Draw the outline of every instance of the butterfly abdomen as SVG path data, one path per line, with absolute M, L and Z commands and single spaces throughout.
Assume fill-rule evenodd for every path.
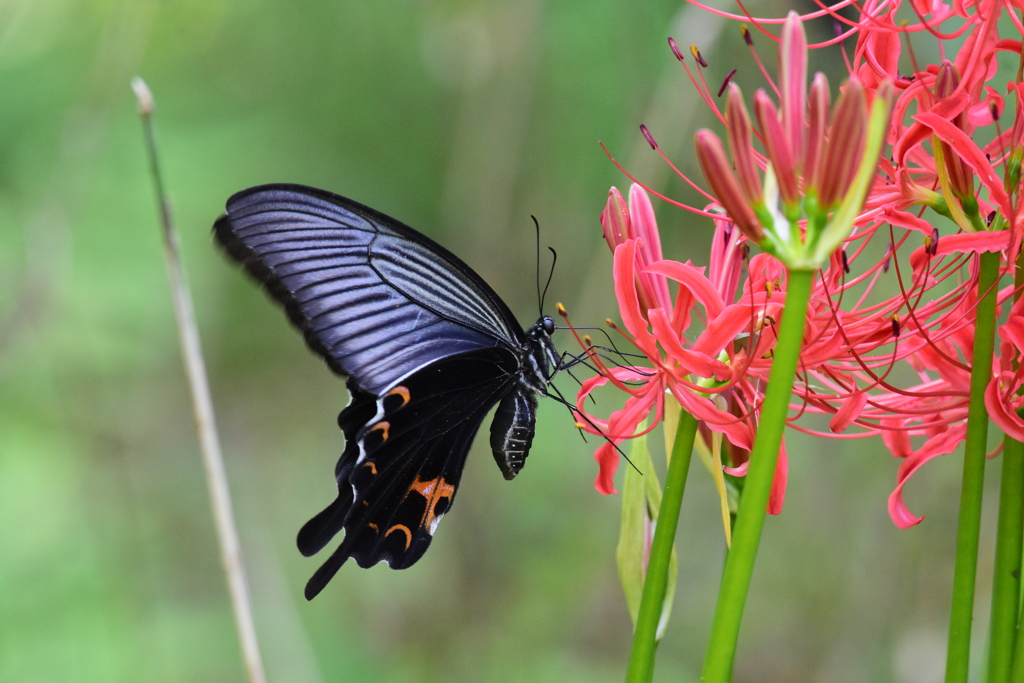
M 512 480 L 523 467 L 535 434 L 535 425 L 537 402 L 536 395 L 531 391 L 517 387 L 500 401 L 492 422 L 490 442 L 493 454 L 498 466 L 506 480 Z

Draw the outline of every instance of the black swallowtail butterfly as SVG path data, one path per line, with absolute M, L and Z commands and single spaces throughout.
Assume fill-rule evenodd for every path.
M 356 202 L 322 190 L 297 185 L 277 184 L 254 187 L 235 194 L 214 226 L 215 239 L 281 303 L 310 346 L 336 372 L 347 377 L 351 400 L 337 418 L 346 443 L 335 472 L 339 492 L 336 500 L 301 528 L 297 547 L 306 557 L 319 552 L 342 528 L 346 532 L 340 546 L 310 579 L 304 593 L 309 600 L 318 594 L 350 556 L 363 568 L 383 561 L 396 570 L 411 566 L 424 554 L 440 519 L 450 509 L 470 445 L 489 409 L 498 403 L 489 438 L 495 459 L 507 480 L 521 471 L 533 438 L 538 394 L 543 394 L 560 362 L 551 339 L 555 322 L 545 315 L 525 332 L 502 300 L 472 269 L 440 245 L 396 220 Z

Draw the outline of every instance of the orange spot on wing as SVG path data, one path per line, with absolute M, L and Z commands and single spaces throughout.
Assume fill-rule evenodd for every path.
M 379 528 L 377 524 L 371 522 L 366 525 L 370 528 L 375 532 L 379 532 Z
M 443 477 L 430 480 L 422 480 L 418 477 L 409 489 L 422 495 L 426 499 L 427 504 L 420 522 L 421 527 L 425 526 L 431 529 L 431 533 L 437 517 L 436 508 L 437 504 L 443 499 L 447 501 L 442 516 L 450 506 L 455 490 L 455 486 L 446 482 Z
M 377 431 L 381 431 L 382 435 L 382 441 L 387 441 L 389 435 L 389 431 L 390 425 L 388 421 L 382 421 L 370 427 L 369 432 Z
M 372 461 L 367 461 L 364 465 L 364 467 L 369 467 L 372 475 L 377 475 L 377 469 L 375 463 Z M 386 429 L 385 431 L 385 435 L 384 439 L 386 440 L 387 436 L 386 435 Z
M 385 538 L 395 531 L 401 531 L 406 535 L 405 550 L 409 550 L 408 549 L 411 543 L 412 538 L 412 534 L 409 528 L 404 525 L 398 524 L 391 527 L 387 530 L 385 534 Z
M 402 405 L 398 407 L 403 407 L 409 403 L 411 396 L 407 387 L 400 385 L 394 388 L 387 393 L 386 396 L 396 395 L 402 398 Z

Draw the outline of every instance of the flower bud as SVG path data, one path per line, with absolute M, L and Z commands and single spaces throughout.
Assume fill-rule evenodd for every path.
M 609 191 L 608 199 L 600 219 L 605 239 L 613 253 L 616 247 L 632 237 L 628 206 L 617 188 L 613 187 Z
M 763 201 L 763 193 L 752 143 L 752 128 L 749 116 L 744 104 L 739 87 L 734 84 L 729 85 L 725 112 L 728 140 L 740 187 L 748 203 L 755 206 Z
M 801 202 L 793 156 L 775 106 L 763 90 L 758 90 L 754 98 L 754 111 L 760 127 L 768 156 L 772 164 L 778 183 L 780 196 L 787 206 L 796 206 Z
M 974 200 L 974 188 L 973 171 L 956 153 L 952 146 L 944 142 L 940 142 L 945 165 L 950 181 L 950 186 L 955 196 L 962 200 L 967 199 Z M 938 98 L 945 99 L 956 93 L 961 81 L 961 76 L 955 65 L 946 60 L 939 67 L 935 82 L 935 93 Z M 964 131 L 967 123 L 967 111 L 962 111 L 952 119 L 952 123 Z
M 695 145 L 699 164 L 714 193 L 716 200 L 726 211 L 739 228 L 756 243 L 760 243 L 765 236 L 762 227 L 758 222 L 752 209 L 745 199 L 726 157 L 720 141 L 712 132 L 706 129 L 700 129 L 695 136 Z
M 806 78 L 807 72 L 807 56 L 806 37 L 800 17 L 796 12 L 791 10 L 788 14 L 783 28 L 780 49 L 780 92 L 783 124 L 789 149 L 795 164 L 799 167 L 803 156 L 803 151 L 805 103 L 807 94 Z
M 819 189 L 819 203 L 826 210 L 841 200 L 857 172 L 866 142 L 867 125 L 866 99 L 863 85 L 855 78 L 851 78 L 837 104 L 829 131 L 829 140 L 818 171 L 818 180 L 815 184 Z
M 808 184 L 812 184 L 815 179 L 825 147 L 825 135 L 827 128 L 830 103 L 830 96 L 828 80 L 825 75 L 820 72 L 816 74 L 810 90 L 808 133 L 804 162 L 804 178 Z

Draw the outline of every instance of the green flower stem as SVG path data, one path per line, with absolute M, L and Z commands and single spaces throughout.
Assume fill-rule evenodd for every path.
M 1017 631 L 1018 608 L 1021 580 L 1020 575 L 1022 552 L 1022 524 L 1024 520 L 1024 497 L 1024 444 L 1006 435 L 1004 441 L 997 537 L 993 576 L 992 600 L 989 644 L 988 683 L 1006 683 L 1009 679 Z
M 646 576 L 643 587 L 626 678 L 627 683 L 649 683 L 653 677 L 654 661 L 657 644 L 656 636 L 665 598 L 671 554 L 698 424 L 696 418 L 682 410 L 678 423 L 669 466 L 648 562 Z
M 1024 680 L 1024 653 L 1019 638 L 1019 619 L 1022 559 L 1024 540 L 1024 444 L 1006 435 L 1004 439 L 999 512 L 994 566 L 988 671 L 988 683 L 1001 683 Z M 1024 254 L 1019 254 L 1016 262 L 1014 283 L 1015 287 L 1014 301 L 1019 300 L 1024 283 Z M 993 225 L 993 229 L 1004 229 L 1001 216 Z
M 705 683 L 726 683 L 730 680 L 741 620 L 765 517 L 788 411 L 789 402 L 802 346 L 805 318 L 815 271 L 790 269 L 788 273 L 786 301 L 779 329 L 772 367 L 736 520 L 731 549 L 727 557 L 709 644 L 701 679 Z
M 1007 680 L 1011 683 L 1024 683 L 1024 639 L 1018 638 L 1015 647 L 1011 672 Z
M 975 314 L 975 328 L 970 390 L 970 397 L 956 547 L 945 683 L 968 683 L 969 655 L 980 529 L 988 423 L 988 416 L 984 403 L 984 391 L 991 378 L 995 330 L 996 286 L 999 275 L 1000 255 L 997 251 L 980 254 L 979 263 L 978 303 Z

